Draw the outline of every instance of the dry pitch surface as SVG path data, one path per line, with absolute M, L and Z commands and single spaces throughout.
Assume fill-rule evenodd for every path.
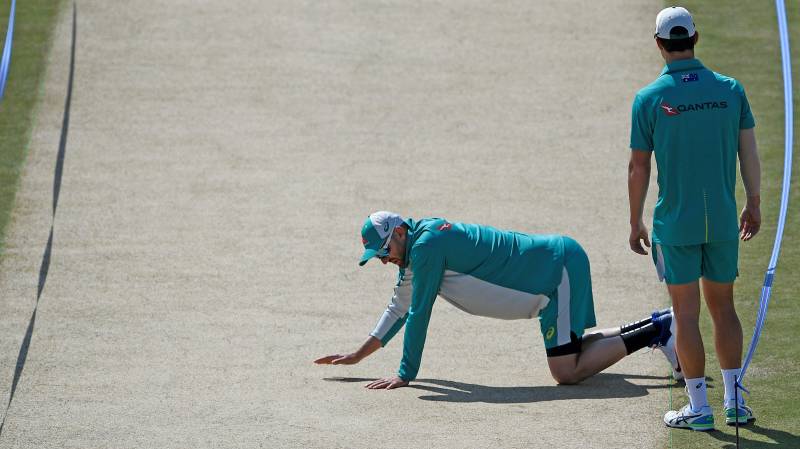
M 649 260 L 628 251 L 626 175 L 629 107 L 634 91 L 655 76 L 660 65 L 651 38 L 651 22 L 661 3 L 634 0 L 607 2 L 447 2 L 80 1 L 72 114 L 50 265 L 22 375 L 0 439 L 0 447 L 46 448 L 326 447 L 659 447 L 667 437 L 660 421 L 667 399 L 667 366 L 659 354 L 639 353 L 577 387 L 557 387 L 549 376 L 537 321 L 504 322 L 469 316 L 440 301 L 435 307 L 419 380 L 410 389 L 365 391 L 366 381 L 395 373 L 400 359 L 402 336 L 361 364 L 349 367 L 314 366 L 314 357 L 357 348 L 372 328 L 389 300 L 396 270 L 373 263 L 359 270 L 359 226 L 370 211 L 386 208 L 416 218 L 433 215 L 537 233 L 564 232 L 582 241 L 592 261 L 599 323 L 608 326 L 643 316 L 666 302 Z M 2 398 L 7 396 L 34 302 L 50 222 L 53 176 L 67 80 L 71 16 L 65 11 L 60 22 L 0 277 Z

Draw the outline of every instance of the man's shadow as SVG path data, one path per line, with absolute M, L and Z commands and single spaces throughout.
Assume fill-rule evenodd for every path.
M 741 426 L 739 432 L 740 437 L 739 440 L 741 447 L 753 448 L 762 447 L 800 448 L 800 436 L 776 429 L 771 429 L 758 426 L 754 422 L 745 426 Z M 729 443 L 723 446 L 724 449 L 732 449 L 737 448 L 735 435 L 716 431 L 712 432 L 708 432 L 708 435 L 722 442 Z M 770 442 L 758 441 L 746 438 L 748 432 L 765 436 L 773 441 Z
M 407 387 L 432 393 L 419 396 L 421 400 L 446 402 L 510 404 L 529 403 L 563 400 L 625 398 L 648 396 L 648 390 L 667 388 L 671 385 L 663 384 L 667 377 L 606 373 L 600 373 L 576 385 L 559 385 L 512 387 L 497 387 L 434 379 L 418 379 Z M 334 377 L 323 379 L 327 381 L 346 382 L 368 382 L 375 379 Z M 653 384 L 641 385 L 631 383 L 627 379 L 654 380 Z

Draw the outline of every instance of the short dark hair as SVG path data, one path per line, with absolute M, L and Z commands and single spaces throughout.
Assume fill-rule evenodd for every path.
M 693 50 L 695 45 L 695 35 L 691 36 L 688 36 L 688 31 L 685 27 L 677 26 L 670 29 L 670 39 L 666 39 L 656 36 L 656 38 L 667 52 L 679 52 L 687 50 Z
M 692 37 L 681 39 L 665 39 L 658 37 L 656 38 L 661 44 L 664 49 L 668 52 L 679 52 L 687 50 L 693 50 L 695 45 L 695 40 L 693 35 Z

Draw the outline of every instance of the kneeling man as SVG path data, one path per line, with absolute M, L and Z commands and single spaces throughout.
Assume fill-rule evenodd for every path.
M 438 295 L 466 313 L 502 319 L 526 319 L 539 318 L 551 375 L 560 384 L 574 384 L 607 368 L 627 355 L 647 346 L 660 348 L 671 364 L 676 378 L 682 377 L 673 345 L 675 340 L 671 309 L 656 312 L 642 320 L 618 327 L 585 333 L 586 329 L 596 326 L 588 257 L 579 244 L 569 237 L 557 235 L 536 235 L 500 230 L 487 226 L 455 222 L 440 218 L 405 220 L 395 213 L 380 211 L 369 215 L 361 231 L 365 251 L 360 261 L 361 266 L 373 258 L 399 266 L 399 276 L 391 302 L 364 344 L 354 353 L 329 355 L 315 360 L 317 364 L 355 364 L 386 344 L 405 325 L 403 356 L 397 376 L 376 380 L 366 386 L 372 389 L 391 389 L 404 386 L 416 378 L 420 365 L 429 321 L 434 301 Z

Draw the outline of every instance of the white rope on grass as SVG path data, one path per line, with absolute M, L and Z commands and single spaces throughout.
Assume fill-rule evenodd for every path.
M 749 391 L 742 385 L 742 381 L 751 362 L 763 329 L 769 303 L 776 268 L 781 246 L 787 212 L 791 178 L 793 139 L 793 108 L 791 58 L 784 0 L 775 0 L 781 49 L 783 82 L 784 86 L 785 138 L 784 174 L 783 178 L 781 202 L 777 229 L 771 258 L 765 275 L 755 327 L 748 351 L 742 365 L 741 373 L 736 382 L 736 387 L 749 394 Z

